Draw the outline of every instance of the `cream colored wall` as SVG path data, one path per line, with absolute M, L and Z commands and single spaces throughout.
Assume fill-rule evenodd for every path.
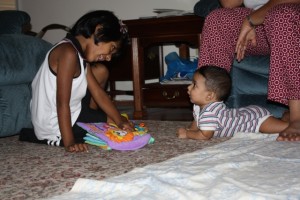
M 160 8 L 168 8 L 177 9 L 188 10 L 192 11 L 194 4 L 199 0 L 17 0 L 19 10 L 23 10 L 29 13 L 32 19 L 33 31 L 39 31 L 43 27 L 49 24 L 54 23 L 59 23 L 70 26 L 81 16 L 87 12 L 93 10 L 100 9 L 104 9 L 113 11 L 119 18 L 124 19 L 133 19 L 138 18 L 142 16 L 154 16 L 153 9 Z M 51 42 L 55 42 L 60 40 L 63 36 L 63 35 L 52 32 L 46 35 L 44 39 L 45 39 Z
M 78 18 L 87 12 L 92 10 L 103 9 L 112 11 L 120 18 L 124 20 L 129 19 L 134 19 L 147 16 L 155 16 L 153 9 L 161 8 L 186 10 L 189 11 L 193 11 L 193 7 L 198 0 L 17 0 L 17 6 L 18 10 L 22 10 L 28 12 L 31 17 L 32 27 L 33 31 L 38 32 L 45 26 L 52 23 L 57 23 L 72 26 Z M 54 43 L 62 39 L 65 35 L 65 31 L 50 31 L 42 38 L 50 42 Z M 132 89 L 132 82 L 123 82 L 121 83 L 117 83 L 117 89 Z M 164 47 L 165 54 L 171 51 L 176 51 L 177 49 L 167 46 L 169 47 Z M 192 50 L 191 55 L 196 55 L 198 51 Z M 122 99 L 131 99 L 131 97 L 118 97 Z

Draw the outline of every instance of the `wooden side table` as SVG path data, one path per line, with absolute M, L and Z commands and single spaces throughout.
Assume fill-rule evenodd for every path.
M 194 15 L 188 15 L 186 16 L 181 16 L 158 18 L 127 20 L 123 22 L 128 26 L 129 36 L 131 40 L 131 56 L 133 85 L 134 101 L 134 113 L 133 115 L 134 119 L 141 119 L 146 114 L 146 110 L 144 110 L 144 99 L 143 92 L 147 93 L 149 97 L 155 95 L 155 91 L 159 91 L 159 88 L 167 87 L 168 89 L 176 87 L 177 86 L 165 86 L 158 83 L 153 85 L 155 87 L 147 87 L 148 84 L 145 84 L 144 75 L 145 66 L 144 59 L 145 49 L 154 46 L 160 46 L 168 44 L 179 46 L 179 55 L 184 58 L 189 58 L 189 47 L 198 48 L 204 20 L 205 19 Z M 145 101 L 149 104 L 154 103 L 154 105 L 160 105 L 164 106 L 171 103 L 155 102 L 155 98 L 150 98 Z M 174 104 L 178 106 L 190 105 L 186 92 L 186 86 L 184 86 L 186 99 L 184 103 Z M 171 98 L 167 97 L 172 102 L 172 97 L 176 97 L 177 93 L 176 90 L 174 94 Z M 168 96 L 165 92 L 163 95 Z M 177 87 L 182 87 L 182 85 Z

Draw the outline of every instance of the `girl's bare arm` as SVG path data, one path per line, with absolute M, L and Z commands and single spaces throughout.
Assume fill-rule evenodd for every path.
M 72 82 L 74 76 L 80 74 L 80 68 L 76 51 L 71 45 L 67 44 L 63 44 L 55 49 L 51 54 L 50 59 L 50 65 L 52 65 L 57 75 L 57 97 L 56 101 L 57 103 L 57 107 L 58 121 L 63 142 L 65 147 L 67 151 L 86 151 L 88 147 L 84 146 L 79 146 L 81 147 L 76 146 L 72 129 L 70 106 L 69 106 L 71 94 Z
M 112 119 L 120 128 L 122 128 L 124 124 L 124 121 L 119 112 L 104 89 L 100 87 L 96 79 L 93 74 L 90 66 L 88 66 L 87 69 L 87 74 L 88 88 L 93 98 L 96 102 L 99 107 L 106 113 L 108 117 Z M 128 126 L 125 127 L 130 129 L 132 129 Z

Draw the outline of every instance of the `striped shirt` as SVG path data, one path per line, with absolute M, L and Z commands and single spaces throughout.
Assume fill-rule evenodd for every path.
M 198 105 L 194 105 L 193 111 L 194 119 L 197 123 L 197 127 L 201 130 L 210 130 L 214 131 L 214 137 L 229 137 L 233 135 L 238 132 L 259 132 L 259 128 L 262 122 L 272 115 L 269 111 L 264 108 L 257 106 L 253 105 L 241 108 L 234 108 L 230 109 L 226 107 L 226 105 L 222 102 L 214 102 L 207 105 L 201 110 Z

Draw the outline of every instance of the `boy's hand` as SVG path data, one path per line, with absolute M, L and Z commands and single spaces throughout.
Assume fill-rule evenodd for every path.
M 179 128 L 177 132 L 177 137 L 183 139 L 187 138 L 187 134 L 186 131 L 188 131 L 184 128 Z
M 88 148 L 87 144 L 83 143 L 78 143 L 80 144 L 75 144 L 65 147 L 65 150 L 69 152 L 88 152 Z

